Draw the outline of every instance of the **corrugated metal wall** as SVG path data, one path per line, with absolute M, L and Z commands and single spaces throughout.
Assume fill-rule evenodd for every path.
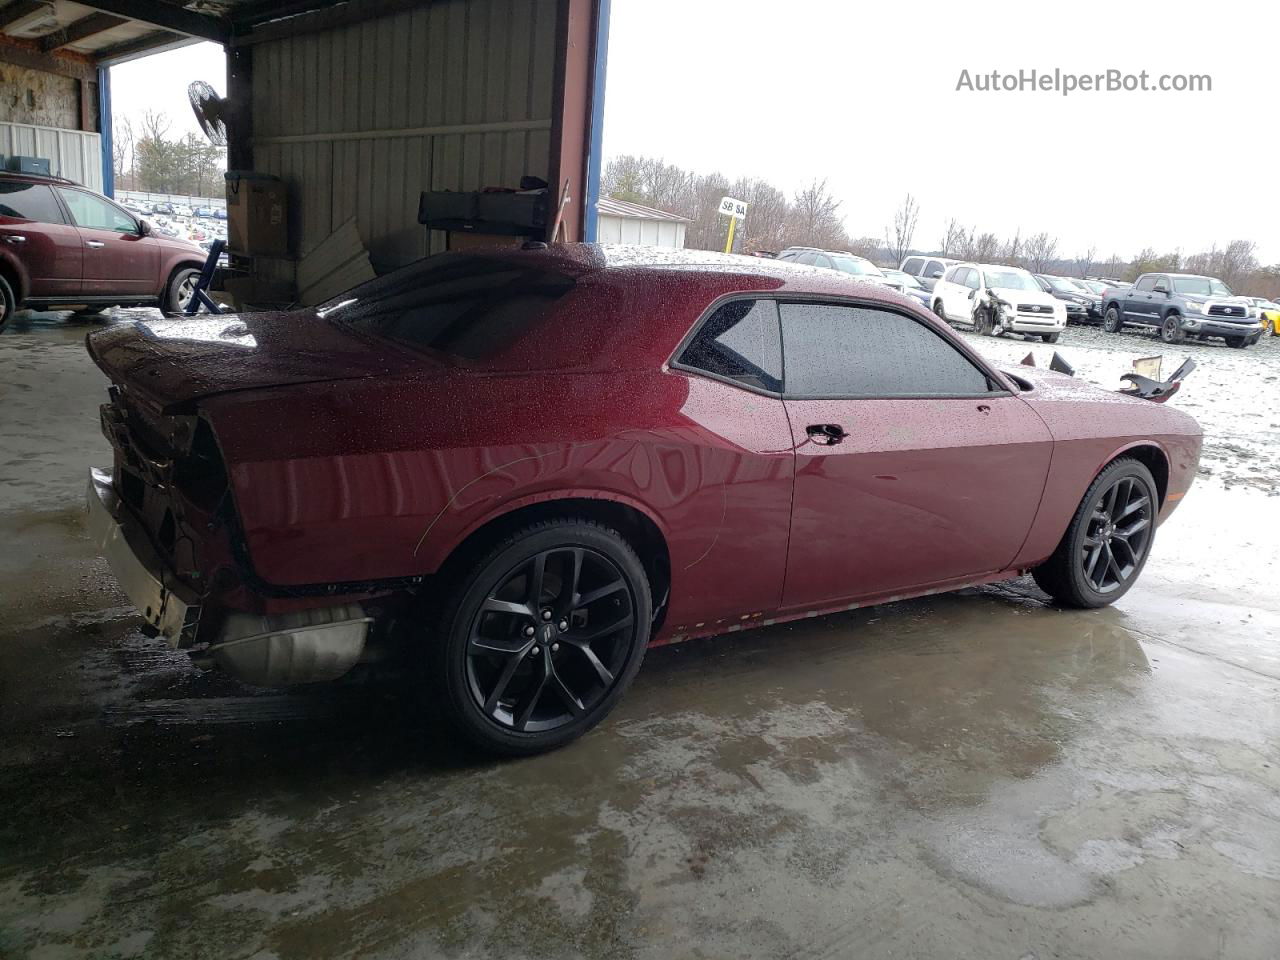
M 303 255 L 354 215 L 376 268 L 383 272 L 427 254 L 429 237 L 416 221 L 419 193 L 425 189 L 474 189 L 494 185 L 517 186 L 521 174 L 548 176 L 557 9 L 556 0 L 435 0 L 417 9 L 341 28 L 261 43 L 253 47 L 253 135 L 255 168 L 290 182 L 294 249 Z M 431 238 L 431 253 L 443 247 L 439 235 Z
M 5 122 L 0 122 L 0 154 L 7 156 L 32 156 L 50 159 L 52 173 L 75 181 L 96 191 L 102 191 L 102 159 L 100 134 L 73 130 Z
M 600 213 L 597 228 L 597 242 L 604 243 L 642 245 L 680 249 L 684 247 L 687 224 L 682 222 L 635 218 L 626 218 Z

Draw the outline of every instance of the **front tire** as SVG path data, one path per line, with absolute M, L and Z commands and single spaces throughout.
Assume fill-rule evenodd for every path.
M 938 318 L 944 323 L 950 325 L 950 324 L 941 300 L 936 300 L 933 306 L 933 311 Z
M 1062 540 L 1050 558 L 1031 572 L 1036 583 L 1060 605 L 1086 609 L 1109 605 L 1126 593 L 1141 574 L 1153 543 L 1159 502 L 1155 482 L 1146 466 L 1132 458 L 1121 458 L 1108 465 L 1095 479 L 1086 492 Z
M 184 314 L 187 307 L 194 295 L 196 282 L 198 281 L 201 271 L 194 268 L 185 268 L 175 271 L 166 288 L 163 310 L 167 314 Z
M 1246 337 L 1240 336 L 1234 337 L 1226 337 L 1225 340 L 1228 347 L 1236 349 L 1244 349 L 1249 345 L 1250 341 Z
M 1175 345 L 1184 341 L 1184 333 L 1180 324 L 1181 319 L 1179 315 L 1175 314 L 1169 314 L 1165 319 L 1160 330 L 1161 340 L 1167 344 Z
M 1059 342 L 1060 334 L 1058 333 L 1053 333 L 1051 334 L 1042 334 L 1041 338 L 1044 343 L 1051 344 L 1055 344 Z
M 973 321 L 975 332 L 981 335 L 990 336 L 992 333 L 992 323 L 990 311 L 984 307 L 977 307 L 974 312 Z
M 639 557 L 619 532 L 582 518 L 562 518 L 530 524 L 505 538 L 452 580 L 431 651 L 431 679 L 436 701 L 444 706 L 447 720 L 472 744 L 491 753 L 513 756 L 537 754 L 567 744 L 598 724 L 614 707 L 637 674 L 649 640 L 653 609 L 650 586 Z
M 1106 333 L 1116 334 L 1121 332 L 1123 324 L 1118 307 L 1112 305 L 1106 311 L 1103 321 L 1103 328 Z

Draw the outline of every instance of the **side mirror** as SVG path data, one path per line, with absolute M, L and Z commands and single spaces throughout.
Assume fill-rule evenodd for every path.
M 974 299 L 977 293 L 977 289 L 971 289 L 968 294 L 968 299 Z
M 944 276 L 944 271 L 937 270 L 932 272 L 928 275 L 930 279 L 940 279 Z
M 138 232 L 139 236 L 143 237 L 152 236 L 152 227 L 149 221 L 145 220 L 138 220 Z
M 1157 283 L 1154 288 L 1154 293 L 1160 293 L 1168 295 L 1170 291 L 1167 285 L 1163 283 Z

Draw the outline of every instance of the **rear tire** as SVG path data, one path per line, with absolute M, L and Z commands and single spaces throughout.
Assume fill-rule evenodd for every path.
M 435 637 L 430 638 L 430 680 L 434 702 L 443 706 L 447 721 L 470 743 L 490 753 L 512 756 L 532 755 L 559 747 L 586 733 L 612 710 L 638 672 L 650 636 L 652 601 L 649 582 L 636 552 L 618 532 L 588 519 L 568 517 L 534 523 L 510 534 L 452 578 L 441 593 L 445 598 Z
M 1124 595 L 1141 574 L 1153 544 L 1159 503 L 1156 485 L 1147 466 L 1132 458 L 1120 458 L 1103 469 L 1088 488 L 1055 552 L 1031 574 L 1040 588 L 1062 606 L 1086 609 L 1109 605 Z
M 1119 310 L 1114 304 L 1106 310 L 1103 321 L 1103 330 L 1108 333 L 1116 334 L 1121 332 L 1123 325 Z
M 1 333 L 16 310 L 16 299 L 12 289 L 4 277 L 0 275 L 0 331 Z

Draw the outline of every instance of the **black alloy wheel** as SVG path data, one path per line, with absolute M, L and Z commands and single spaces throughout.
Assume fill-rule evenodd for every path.
M 1181 319 L 1179 315 L 1175 314 L 1171 314 L 1165 318 L 1160 331 L 1161 339 L 1168 344 L 1177 344 L 1182 342 L 1184 338 L 1184 334 L 1181 326 Z
M 1134 477 L 1121 476 L 1107 489 L 1091 515 L 1079 552 L 1079 562 L 1085 579 L 1100 594 L 1107 594 L 1122 588 L 1141 566 L 1146 557 L 1154 527 L 1155 508 L 1152 496 Z
M 590 521 L 566 518 L 532 525 L 499 544 L 461 580 L 456 598 L 447 609 L 434 673 L 450 708 L 450 718 L 471 741 L 490 751 L 514 755 L 535 753 L 561 745 L 589 730 L 610 711 L 637 672 L 647 644 L 652 613 L 648 581 L 637 555 L 617 532 Z
M 1119 333 L 1122 328 L 1122 322 L 1119 310 L 1114 304 L 1106 310 L 1103 322 L 1104 332 L 1111 333 Z
M 1138 578 L 1150 554 L 1159 510 L 1158 494 L 1152 475 L 1144 464 L 1129 458 L 1121 458 L 1108 465 L 1090 485 L 1057 549 L 1045 562 L 1031 572 L 1037 584 L 1056 601 L 1066 606 L 1088 608 L 1104 606 L 1123 596 Z

